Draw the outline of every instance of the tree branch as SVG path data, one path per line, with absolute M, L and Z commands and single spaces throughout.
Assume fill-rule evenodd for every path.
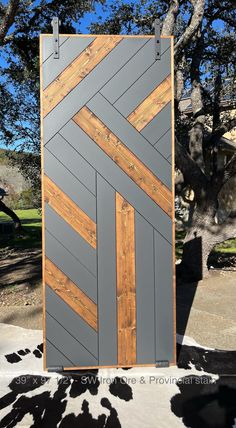
M 236 127 L 236 117 L 235 117 L 226 122 L 227 123 L 222 124 L 217 128 L 213 132 L 209 141 L 209 145 L 210 144 L 216 139 L 218 139 L 220 138 L 226 133 L 232 130 L 232 129 Z
M 211 232 L 214 237 L 215 235 L 216 244 L 218 244 L 232 238 L 236 238 L 236 216 L 232 217 L 229 216 L 222 224 L 216 224 L 211 226 L 209 231 Z
M 180 142 L 176 138 L 175 147 L 175 159 L 177 168 L 181 171 L 184 177 L 185 182 L 190 185 L 190 187 L 194 190 L 196 198 L 197 199 L 202 197 L 202 191 L 206 189 L 207 185 L 207 179 L 205 175 L 194 160 L 190 156 L 187 151 Z
M 18 10 L 19 5 L 20 1 L 18 0 L 9 0 L 9 2 L 6 8 L 5 7 L 5 12 L 3 15 L 2 21 L 0 25 L 0 45 L 4 44 L 5 36 L 6 38 L 7 33 L 14 21 L 14 19 Z
M 179 103 L 182 97 L 184 89 L 184 85 L 186 69 L 186 58 L 184 52 L 182 56 L 176 65 L 175 78 L 175 89 L 174 87 L 175 93 L 175 98 L 178 103 Z
M 234 153 L 234 154 L 228 163 L 226 164 L 224 169 L 222 173 L 221 187 L 228 181 L 233 177 L 236 176 L 236 153 Z
M 163 23 L 162 30 L 162 35 L 164 36 L 168 36 L 173 35 L 174 31 L 175 24 L 179 9 L 179 1 L 177 0 L 172 0 L 170 6 Z
M 189 148 L 192 159 L 194 160 L 201 169 L 204 169 L 203 144 L 204 134 L 205 114 L 205 110 L 203 100 L 203 90 L 200 78 L 200 69 L 202 54 L 204 47 L 204 42 L 203 35 L 199 27 L 198 33 L 196 37 L 196 44 L 193 53 L 190 71 L 190 75 L 192 86 L 191 97 L 191 101 L 192 109 L 193 113 L 194 123 L 190 132 Z
M 192 1 L 193 7 L 193 13 L 191 18 L 190 23 L 182 35 L 179 39 L 175 46 L 175 61 L 177 61 L 183 50 L 189 43 L 199 28 L 201 24 L 203 18 L 205 5 L 205 0 L 195 0 L 195 2 Z

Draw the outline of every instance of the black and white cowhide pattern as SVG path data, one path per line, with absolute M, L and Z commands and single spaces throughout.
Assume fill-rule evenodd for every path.
M 161 369 L 149 368 L 93 370 L 88 372 L 48 373 L 42 371 L 42 333 L 38 331 L 20 329 L 9 325 L 8 338 L 4 343 L 0 357 L 0 428 L 25 427 L 38 428 L 75 428 L 109 428 L 145 428 L 189 427 L 194 428 L 236 428 L 236 352 L 204 348 L 189 339 L 178 345 L 178 367 L 173 367 Z M 15 335 L 15 347 L 13 345 Z

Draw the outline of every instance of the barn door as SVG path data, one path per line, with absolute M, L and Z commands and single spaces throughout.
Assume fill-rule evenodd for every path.
M 44 313 L 45 317 L 44 336 L 46 349 L 45 368 L 57 367 L 65 369 L 86 367 L 152 365 L 175 362 L 173 242 L 173 143 L 171 47 L 172 40 L 164 37 L 161 42 L 161 60 L 155 60 L 155 37 L 145 36 L 124 36 L 64 35 L 59 38 L 59 58 L 55 60 L 53 36 L 43 35 L 41 39 L 41 104 L 42 126 L 43 208 L 44 226 Z

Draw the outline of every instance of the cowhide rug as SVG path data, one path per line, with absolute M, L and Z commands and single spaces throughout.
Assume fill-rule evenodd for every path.
M 84 371 L 64 374 L 48 373 L 42 371 L 42 332 L 22 328 L 0 323 L 1 342 L 0 361 L 0 428 L 37 428 L 41 427 L 50 428 L 120 428 L 172 428 L 179 427 L 202 428 L 236 428 L 236 351 L 222 351 L 202 347 L 189 338 L 178 336 L 178 366 L 162 369 L 148 368 L 95 370 L 88 372 Z

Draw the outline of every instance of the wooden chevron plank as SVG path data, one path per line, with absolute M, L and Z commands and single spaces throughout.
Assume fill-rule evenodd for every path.
M 171 99 L 171 76 L 169 75 L 135 110 L 128 116 L 128 120 L 139 132 L 160 112 L 167 104 Z
M 116 234 L 117 256 L 117 319 L 118 327 L 118 364 L 122 365 L 131 364 L 136 364 L 136 291 L 135 268 L 135 253 L 134 208 L 118 193 L 116 193 Z
M 51 180 L 44 174 L 43 182 L 44 186 L 44 199 L 67 223 L 89 243 L 93 248 L 96 248 L 96 225 L 87 214 L 83 211 Z
M 98 119 L 87 107 L 83 107 L 73 118 L 76 124 L 80 126 L 103 150 L 142 190 L 144 190 L 170 217 L 172 212 L 172 195 L 170 190 L 145 166 L 121 141 L 107 128 L 105 124 Z
M 80 289 L 53 263 L 46 257 L 45 260 L 45 283 L 64 301 L 90 325 L 93 329 L 97 331 L 97 305 Z
M 44 117 L 57 105 L 62 101 L 65 96 L 79 84 L 81 80 L 87 76 L 102 60 L 122 39 L 122 37 L 115 37 L 112 36 L 104 38 L 97 37 L 94 41 L 68 66 L 63 71 L 43 92 L 42 102 L 43 106 L 43 115 Z

